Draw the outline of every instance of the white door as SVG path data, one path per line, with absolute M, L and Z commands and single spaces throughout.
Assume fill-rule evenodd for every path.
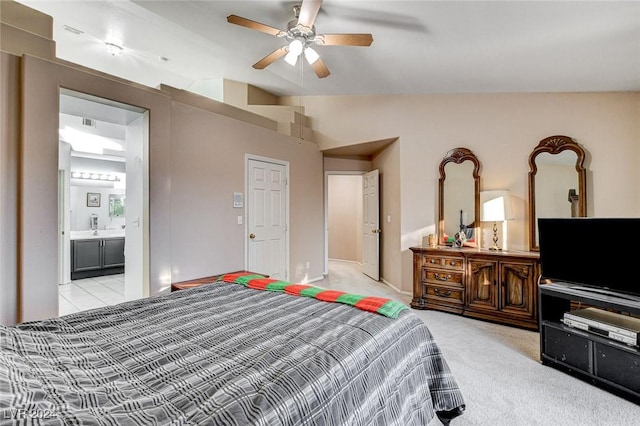
M 65 206 L 66 202 L 65 181 L 65 170 L 58 170 L 58 266 L 58 284 L 66 284 L 65 273 L 68 268 L 66 268 L 67 262 L 67 256 L 65 256 L 65 237 L 68 233 L 65 225 L 66 211 Z
M 125 300 L 134 300 L 149 296 L 149 196 L 149 165 L 148 156 L 149 134 L 149 111 L 146 111 L 125 127 L 126 145 L 126 174 L 125 191 L 126 195 L 125 208 L 125 246 L 124 250 L 125 258 Z
M 379 280 L 379 240 L 381 231 L 379 227 L 379 170 L 374 170 L 363 175 L 363 269 L 363 273 L 377 281 Z
M 247 182 L 248 193 L 247 208 L 247 269 L 253 272 L 267 274 L 271 278 L 284 280 L 288 279 L 287 271 L 288 255 L 287 221 L 288 215 L 288 194 L 287 185 L 288 167 L 286 163 L 273 162 L 249 158 L 247 164 L 248 177 Z

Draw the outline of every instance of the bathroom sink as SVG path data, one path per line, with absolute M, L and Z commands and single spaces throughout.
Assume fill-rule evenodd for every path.
M 70 232 L 70 240 L 85 239 L 111 238 L 125 237 L 125 229 L 118 229 L 112 230 L 102 229 L 97 231 L 97 234 L 94 233 L 96 232 L 91 230 L 73 231 Z

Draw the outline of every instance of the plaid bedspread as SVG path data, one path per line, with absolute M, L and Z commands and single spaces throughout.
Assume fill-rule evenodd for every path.
M 251 289 L 221 282 L 52 319 L 0 328 L 0 424 L 206 425 L 427 425 L 436 411 L 453 409 L 464 404 L 461 393 L 426 325 L 410 311 L 403 311 L 396 320 L 345 305 Z

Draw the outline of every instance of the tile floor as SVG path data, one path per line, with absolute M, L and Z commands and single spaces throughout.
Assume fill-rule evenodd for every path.
M 69 284 L 59 285 L 59 315 L 65 315 L 89 309 L 120 303 L 125 301 L 124 290 L 124 274 L 117 274 L 78 280 L 74 280 Z

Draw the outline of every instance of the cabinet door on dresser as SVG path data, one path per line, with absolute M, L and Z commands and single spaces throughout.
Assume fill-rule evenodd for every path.
M 506 261 L 500 263 L 500 272 L 501 300 L 500 307 L 501 311 L 520 316 L 531 318 L 534 316 L 535 310 L 534 302 L 536 298 L 536 266 L 535 262 L 520 261 Z
M 495 311 L 499 309 L 498 272 L 499 274 L 498 262 L 484 259 L 469 259 L 469 272 L 467 285 L 468 293 L 468 308 L 479 310 Z

